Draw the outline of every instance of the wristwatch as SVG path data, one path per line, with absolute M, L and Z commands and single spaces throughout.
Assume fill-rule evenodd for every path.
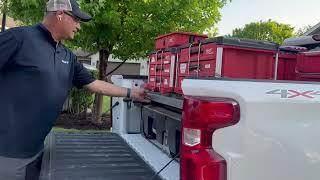
M 131 88 L 127 88 L 127 93 L 126 97 L 129 98 L 130 98 L 131 94 Z

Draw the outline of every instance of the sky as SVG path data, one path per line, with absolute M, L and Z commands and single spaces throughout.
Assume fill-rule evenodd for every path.
M 251 22 L 271 19 L 281 23 L 289 24 L 297 29 L 309 25 L 313 26 L 320 22 L 320 0 L 232 0 L 232 2 L 227 4 L 226 6 L 221 9 L 221 21 L 217 25 L 219 32 L 218 34 L 221 35 L 231 34 L 233 29 L 241 27 Z

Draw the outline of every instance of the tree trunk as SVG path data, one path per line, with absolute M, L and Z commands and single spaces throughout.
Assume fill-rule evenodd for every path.
M 95 94 L 94 104 L 92 114 L 92 122 L 97 124 L 101 124 L 102 123 L 101 119 L 102 113 L 102 109 L 103 95 L 97 94 Z M 107 64 L 110 53 L 108 49 L 103 49 L 99 51 L 99 72 L 98 79 L 101 80 L 105 80 L 106 71 L 107 67 Z
M 4 32 L 5 31 L 6 23 L 6 17 L 7 5 L 7 1 L 6 0 L 2 3 L 4 3 L 4 6 L 2 12 L 3 13 L 2 22 L 1 32 Z

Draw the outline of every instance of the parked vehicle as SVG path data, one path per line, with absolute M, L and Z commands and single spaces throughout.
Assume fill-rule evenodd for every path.
M 148 104 L 137 103 L 125 98 L 112 98 L 112 133 L 101 135 L 83 134 L 78 137 L 71 135 L 52 134 L 47 141 L 44 169 L 44 179 L 98 179 L 128 179 L 129 175 L 134 179 L 203 180 L 297 180 L 305 179 L 312 180 L 319 180 L 320 164 L 320 144 L 317 140 L 320 136 L 320 124 L 317 118 L 320 114 L 318 106 L 320 99 L 320 59 L 319 42 L 317 36 L 292 39 L 283 46 L 270 42 L 220 37 L 208 39 L 204 36 L 190 33 L 171 33 L 157 38 L 155 51 L 149 54 L 150 62 L 149 77 L 113 75 L 112 81 L 121 86 L 131 88 L 145 83 L 150 92 L 152 103 Z M 73 142 L 67 148 L 65 142 Z M 176 39 L 173 43 L 170 39 Z

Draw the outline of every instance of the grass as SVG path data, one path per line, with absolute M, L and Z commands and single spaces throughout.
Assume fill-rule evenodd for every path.
M 109 111 L 110 107 L 110 102 L 111 104 L 110 100 L 111 100 L 110 96 L 103 96 L 102 112 L 103 113 L 105 113 Z
M 85 130 L 71 129 L 67 129 L 59 127 L 53 127 L 53 129 L 51 129 L 55 132 L 70 133 L 92 133 L 107 132 L 111 132 L 108 130 Z M 111 113 L 109 112 L 110 106 L 110 102 L 111 104 L 110 100 L 111 100 L 110 96 L 103 96 L 102 113 Z
M 105 112 L 111 113 L 109 112 L 108 112 L 110 108 L 111 99 L 110 96 L 103 96 L 102 111 L 102 113 L 107 113 Z M 94 99 L 94 94 L 92 95 L 93 97 Z M 92 109 L 92 106 L 91 107 Z
M 84 130 L 72 129 L 68 129 L 57 127 L 53 127 L 53 129 L 51 129 L 55 132 L 66 133 L 96 133 L 107 132 L 111 132 L 108 130 Z

